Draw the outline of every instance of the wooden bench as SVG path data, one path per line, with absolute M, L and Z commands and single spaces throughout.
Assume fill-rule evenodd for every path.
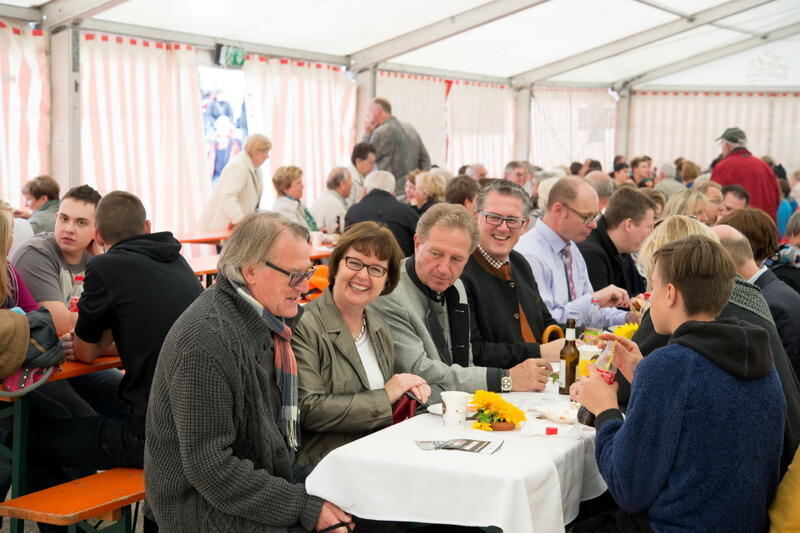
M 106 471 L 13 499 L 0 504 L 0 516 L 64 526 L 69 526 L 69 531 L 99 531 L 84 521 L 91 519 L 96 519 L 106 522 L 114 522 L 102 531 L 125 533 L 131 533 L 131 520 L 130 505 L 145 499 L 144 476 L 143 469 L 115 468 Z

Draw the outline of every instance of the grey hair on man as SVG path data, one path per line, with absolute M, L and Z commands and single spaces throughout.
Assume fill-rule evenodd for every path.
M 256 212 L 246 215 L 236 226 L 229 239 L 225 243 L 218 264 L 219 273 L 231 281 L 242 285 L 246 284 L 241 270 L 248 266 L 267 261 L 273 258 L 273 246 L 281 232 L 288 232 L 299 240 L 309 242 L 309 233 L 307 229 L 274 212 Z
M 660 168 L 660 172 L 662 173 L 665 178 L 674 180 L 676 177 L 676 169 L 674 164 L 668 162 L 662 164 Z
M 530 196 L 523 187 L 505 179 L 497 179 L 490 182 L 480 190 L 476 198 L 476 210 L 479 212 L 483 210 L 487 199 L 490 193 L 494 192 L 501 195 L 515 197 L 521 200 L 523 205 L 523 218 L 527 218 L 530 214 L 532 207 Z
M 468 166 L 465 171 L 465 174 L 471 178 L 476 180 L 485 176 L 480 175 L 486 172 L 485 166 L 481 163 L 473 163 Z
M 370 173 L 365 179 L 364 187 L 367 191 L 380 190 L 391 193 L 393 196 L 395 193 L 395 177 L 388 171 L 377 170 Z
M 430 231 L 433 226 L 439 224 L 447 228 L 455 228 L 464 230 L 470 239 L 471 243 L 469 253 L 471 254 L 477 246 L 480 240 L 480 233 L 474 215 L 467 210 L 464 206 L 456 204 L 438 203 L 429 208 L 420 218 L 416 228 L 416 233 L 421 241 L 426 241 Z
M 739 148 L 745 148 L 747 144 L 747 140 L 745 132 L 739 128 L 727 128 L 718 139 L 729 146 L 731 150 Z
M 586 175 L 585 179 L 595 190 L 598 196 L 599 200 L 608 199 L 614 194 L 614 184 L 612 179 L 604 172 L 595 170 Z
M 350 176 L 348 169 L 341 167 L 335 167 L 329 174 L 327 180 L 326 185 L 328 189 L 334 190 L 340 187 Z

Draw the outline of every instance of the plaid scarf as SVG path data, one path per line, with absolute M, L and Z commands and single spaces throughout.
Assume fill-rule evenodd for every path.
M 292 331 L 284 322 L 267 311 L 250 293 L 246 288 L 235 285 L 237 293 L 256 310 L 272 333 L 273 341 L 274 361 L 277 385 L 281 393 L 281 408 L 279 420 L 279 427 L 289 446 L 296 451 L 300 443 L 300 438 L 298 388 L 298 373 L 296 361 L 290 342 Z

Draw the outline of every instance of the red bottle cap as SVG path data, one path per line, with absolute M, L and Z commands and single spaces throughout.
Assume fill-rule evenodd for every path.
M 651 295 L 649 292 L 645 292 L 643 295 L 645 299 L 645 300 L 649 300 Z
M 80 282 L 84 281 L 85 277 L 84 275 L 75 275 L 74 277 L 74 281 L 79 282 Z
M 548 426 L 550 427 L 546 427 L 545 434 L 548 435 L 557 435 L 558 433 L 558 428 L 556 427 Z

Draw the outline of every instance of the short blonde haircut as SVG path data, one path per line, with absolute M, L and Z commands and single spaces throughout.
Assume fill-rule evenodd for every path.
M 473 252 L 477 246 L 480 239 L 480 235 L 475 217 L 462 205 L 454 204 L 440 203 L 433 206 L 425 212 L 419 220 L 416 229 L 416 233 L 423 242 L 427 239 L 431 229 L 434 225 L 440 224 L 447 228 L 456 228 L 464 230 L 470 239 L 471 244 L 469 254 Z
M 263 211 L 248 214 L 236 226 L 229 239 L 225 243 L 218 264 L 219 273 L 236 284 L 245 285 L 242 268 L 274 259 L 274 244 L 280 234 L 286 231 L 299 240 L 309 242 L 309 233 L 307 229 L 274 212 Z
M 675 193 L 667 202 L 662 212 L 662 218 L 672 215 L 680 215 L 693 216 L 698 203 L 702 203 L 704 207 L 707 202 L 706 197 L 699 192 L 692 189 L 687 189 Z
M 644 242 L 639 253 L 638 262 L 649 282 L 654 265 L 653 255 L 662 247 L 677 240 L 694 235 L 706 236 L 716 241 L 720 240 L 713 231 L 705 225 L 693 218 L 681 215 L 673 215 L 662 218 L 653 231 Z
M 259 151 L 268 151 L 272 149 L 272 143 L 266 136 L 259 134 L 254 134 L 249 136 L 248 136 L 245 142 L 245 150 L 248 155 L 252 157 L 254 152 Z
M 432 172 L 422 172 L 416 176 L 415 183 L 416 189 L 425 194 L 428 198 L 433 200 L 436 202 L 441 202 L 444 200 L 444 196 L 446 181 L 440 174 Z
M 272 180 L 275 189 L 278 196 L 285 196 L 285 192 L 292 184 L 297 179 L 302 179 L 303 171 L 299 167 L 293 166 L 284 166 L 278 168 L 273 175 Z

